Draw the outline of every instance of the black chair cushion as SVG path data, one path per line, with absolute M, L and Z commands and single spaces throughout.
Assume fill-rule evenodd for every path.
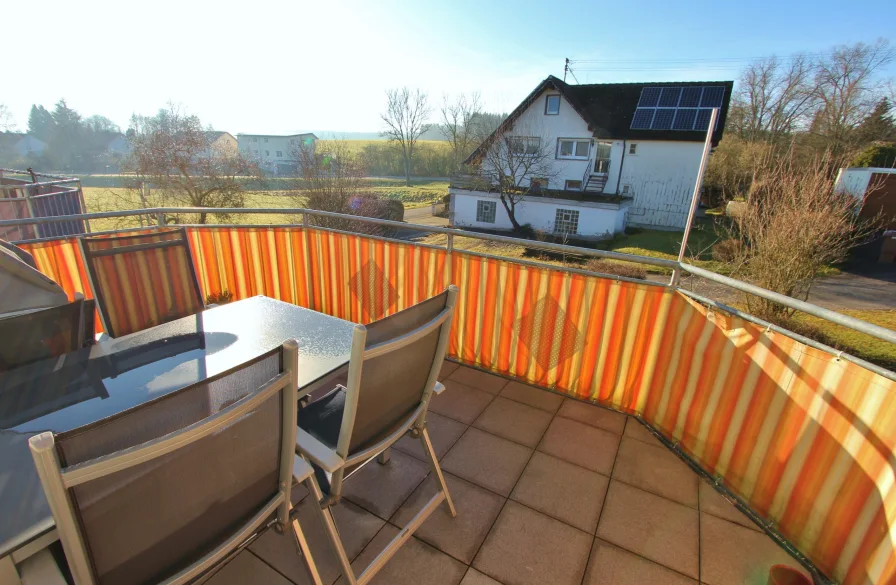
M 332 390 L 317 400 L 298 410 L 298 426 L 335 452 L 338 441 L 344 410 L 346 395 L 344 388 L 337 387 Z M 328 495 L 330 491 L 329 475 L 322 469 L 312 463 L 316 478 L 323 492 Z

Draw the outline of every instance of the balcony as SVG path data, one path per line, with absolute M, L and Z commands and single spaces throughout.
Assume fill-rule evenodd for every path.
M 894 449 L 896 445 L 896 375 L 681 289 L 453 250 L 452 238 L 460 236 L 505 241 L 513 239 L 421 225 L 421 230 L 448 234 L 445 248 L 299 225 L 283 226 L 188 226 L 197 275 L 204 294 L 231 293 L 236 300 L 261 294 L 363 324 L 410 306 L 454 282 L 461 289 L 443 378 L 449 391 L 432 402 L 430 430 L 460 513 L 454 521 L 436 513 L 374 580 L 378 583 L 442 583 L 526 585 L 532 583 L 763 583 L 772 563 L 816 568 L 827 579 L 850 585 L 896 581 Z M 398 444 L 388 465 L 371 464 L 346 483 L 348 504 L 340 509 L 336 519 L 357 563 L 369 562 L 424 497 L 429 485 L 420 456 L 410 445 Z M 290 540 L 269 532 L 208 579 L 218 583 L 305 583 Z M 92 295 L 74 237 L 24 242 L 41 270 L 69 291 Z M 895 342 L 895 333 L 683 264 L 671 263 L 677 275 L 688 272 L 784 303 Z M 310 514 L 306 527 L 329 582 L 336 581 L 335 564 Z M 619 258 L 626 255 L 541 242 L 526 242 L 550 250 Z M 313 210 L 230 210 L 229 212 L 322 214 Z M 173 210 L 154 209 L 115 214 L 162 215 Z M 633 261 L 659 263 L 657 259 L 624 257 Z M 395 222 L 368 220 L 396 228 Z

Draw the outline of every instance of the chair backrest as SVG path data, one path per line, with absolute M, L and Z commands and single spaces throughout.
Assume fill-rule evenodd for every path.
M 0 320 L 0 372 L 5 372 L 43 359 L 61 356 L 92 344 L 94 340 L 93 324 L 94 302 L 81 299 L 64 305 L 32 312 Z
M 413 421 L 428 404 L 447 348 L 457 289 L 453 284 L 444 292 L 398 313 L 364 326 L 356 325 L 349 368 L 344 413 L 336 452 L 347 460 L 389 438 Z
M 204 306 L 185 229 L 171 228 L 143 234 L 108 237 L 86 237 L 79 240 L 93 291 L 98 303 L 100 316 L 107 335 L 117 337 L 200 312 Z
M 273 514 L 284 528 L 289 520 L 293 462 L 295 456 L 297 343 L 291 340 L 271 352 L 220 375 L 93 424 L 55 435 L 48 432 L 31 438 L 31 451 L 77 585 L 110 585 L 159 583 L 180 584 L 195 578 L 233 551 L 270 521 Z

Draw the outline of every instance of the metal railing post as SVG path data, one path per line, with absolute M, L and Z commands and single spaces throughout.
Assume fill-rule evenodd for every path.
M 712 137 L 714 133 L 720 110 L 719 108 L 713 108 L 710 119 L 704 145 L 701 161 L 696 179 L 687 221 L 677 261 L 678 265 L 673 270 L 673 274 L 670 282 L 670 286 L 677 287 L 679 283 L 681 274 L 680 266 L 683 261 L 687 246 L 702 188 L 704 177 L 712 147 Z
M 158 212 L 156 215 L 157 225 L 160 227 L 164 227 L 166 224 L 165 214 L 162 212 Z

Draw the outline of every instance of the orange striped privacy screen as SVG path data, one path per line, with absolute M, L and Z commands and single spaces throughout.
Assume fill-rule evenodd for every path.
M 846 585 L 896 582 L 896 555 L 890 531 L 896 524 L 896 383 L 861 367 L 729 315 L 711 311 L 666 287 L 625 282 L 405 243 L 296 227 L 246 228 L 189 228 L 199 282 L 205 294 L 230 291 L 236 299 L 263 294 L 357 322 L 368 323 L 438 293 L 450 282 L 460 287 L 449 353 L 467 363 L 643 417 L 769 521 L 825 573 Z M 33 253 L 40 269 L 63 285 L 69 293 L 86 290 L 84 268 L 70 240 L 24 246 Z

